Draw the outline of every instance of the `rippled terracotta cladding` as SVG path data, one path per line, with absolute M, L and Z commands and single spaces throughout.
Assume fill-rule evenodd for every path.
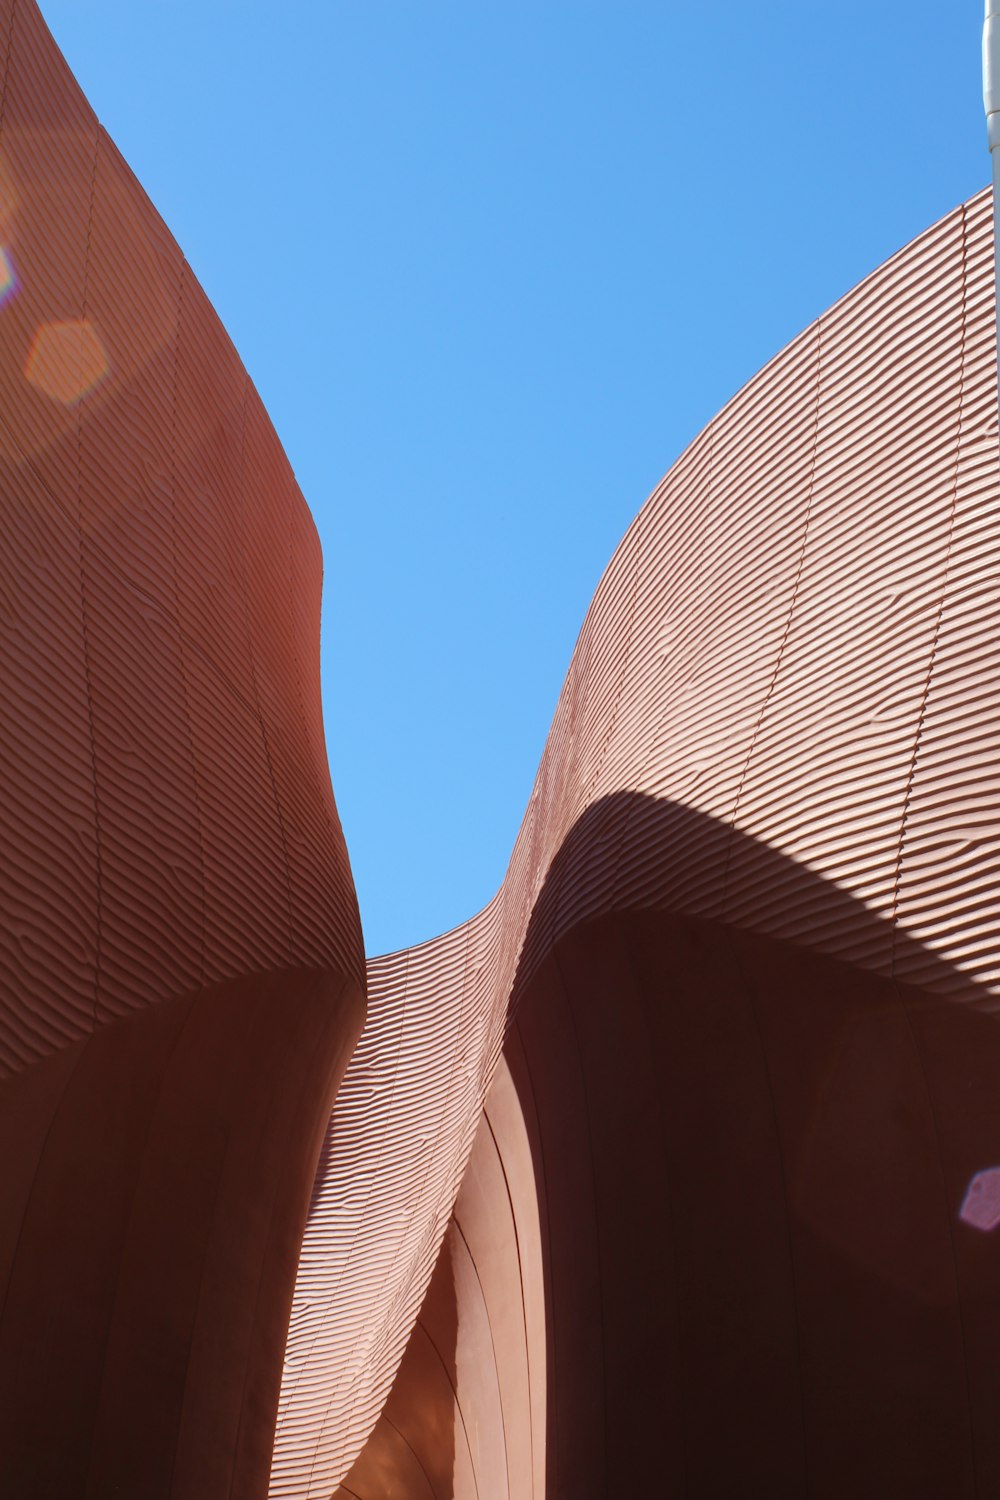
M 353 887 L 328 779 L 318 689 L 319 550 L 309 516 L 254 390 L 183 258 L 83 100 L 30 0 L 0 3 L 0 671 L 7 709 L 0 727 L 0 1161 L 0 1488 L 20 1497 L 247 1497 L 345 1496 L 502 1499 L 629 1494 L 921 1497 L 1000 1493 L 1000 1261 L 964 1205 L 1000 1161 L 1000 1047 L 997 1040 L 1000 699 L 997 439 L 990 205 L 985 195 L 945 217 L 804 332 L 728 405 L 675 464 L 623 540 L 588 611 L 505 881 L 489 907 L 452 934 L 369 963 L 366 981 Z
M 4 827 L 11 832 L 0 874 L 4 899 L 2 1065 L 9 1071 L 91 1031 L 95 1023 L 208 982 L 288 963 L 330 963 L 357 975 L 362 963 L 352 883 L 328 779 L 317 685 L 321 556 L 311 519 L 252 384 L 182 255 L 75 85 L 31 3 L 0 10 L 5 62 L 0 111 L 0 168 L 6 241 L 19 286 L 4 308 L 0 368 L 4 516 L 5 644 Z M 93 389 L 76 396 L 73 342 L 56 373 L 71 383 L 63 400 L 25 375 L 40 337 L 67 322 L 87 325 L 103 350 L 107 368 Z
M 0 1234 L 0 1490 L 15 1495 L 199 1494 L 262 1491 L 266 1477 L 291 1279 L 323 1126 L 363 1013 L 363 960 L 356 900 L 327 770 L 317 672 L 322 561 L 313 524 L 256 392 L 184 258 L 77 88 L 31 0 L 0 3 L 0 763 L 0 1153 L 5 1164 Z
M 494 902 L 466 925 L 431 943 L 369 963 L 369 1022 L 336 1104 L 299 1268 L 270 1493 L 327 1495 L 339 1480 L 365 1500 L 393 1493 L 384 1420 L 349 1478 L 346 1473 L 381 1410 L 430 1278 L 512 1015 L 539 1106 L 532 1136 L 539 1195 L 547 1153 L 564 1183 L 580 1170 L 622 1189 L 570 1192 L 535 1250 L 548 1264 L 548 1433 L 543 1435 L 551 1494 L 606 1494 L 640 1482 L 661 1493 L 732 1494 L 753 1480 L 777 1493 L 966 1493 L 976 1471 L 969 1445 L 975 1427 L 980 1483 L 1000 1485 L 982 1414 L 1000 1397 L 979 1354 L 955 1352 L 994 1336 L 1000 1286 L 957 1216 L 970 1174 L 1000 1154 L 992 1119 L 998 967 L 1000 648 L 994 622 L 999 541 L 991 207 L 985 194 L 956 210 L 878 270 L 775 358 L 704 430 L 654 492 L 615 553 L 582 628 L 508 874 Z M 704 977 L 699 942 L 731 952 L 737 938 L 762 943 L 724 1003 L 759 992 L 810 1003 L 797 952 L 815 954 L 816 1018 L 837 1014 L 824 1040 L 820 1019 L 803 1049 L 842 1049 L 857 1016 L 830 996 L 852 988 L 875 1015 L 892 1009 L 893 1041 L 859 1049 L 870 1068 L 840 1079 L 849 1097 L 913 1115 L 915 1175 L 905 1203 L 885 1197 L 936 1266 L 912 1296 L 948 1324 L 946 1357 L 917 1315 L 888 1334 L 888 1371 L 863 1337 L 869 1284 L 846 1309 L 843 1357 L 817 1334 L 836 1379 L 850 1385 L 866 1367 L 905 1384 L 940 1363 L 946 1374 L 926 1381 L 949 1431 L 935 1450 L 934 1399 L 912 1401 L 909 1429 L 874 1406 L 802 1416 L 804 1375 L 782 1364 L 781 1399 L 792 1405 L 792 1427 L 760 1419 L 777 1461 L 716 1441 L 739 1390 L 688 1382 L 691 1447 L 727 1455 L 719 1469 L 649 1470 L 649 1444 L 670 1419 L 665 1398 L 636 1399 L 617 1427 L 607 1410 L 644 1368 L 618 1346 L 610 1373 L 587 1346 L 587 1330 L 610 1318 L 612 1331 L 649 1318 L 664 1336 L 663 1367 L 677 1334 L 647 1313 L 667 1275 L 662 1203 L 645 1224 L 634 1209 L 670 1179 L 662 1156 L 679 1138 L 640 1111 L 632 1135 L 599 1121 L 628 1117 L 630 1096 L 698 1086 L 739 1121 L 735 1101 L 712 1091 L 710 1058 L 677 1080 L 670 1061 Z M 633 962 L 648 973 L 643 983 L 590 958 L 603 990 L 596 996 L 578 956 L 592 947 L 594 925 L 614 913 L 658 912 L 663 943 L 636 929 Z M 852 1172 L 871 1124 L 871 1158 L 890 1183 L 900 1166 L 885 1125 L 844 1104 L 839 1131 L 853 1146 L 841 1170 Z M 760 1171 L 769 1177 L 803 1145 L 785 1092 Z M 817 1283 L 771 1309 L 783 1329 L 836 1295 L 837 1275 L 817 1272 Z M 532 1494 L 507 1466 L 476 1471 L 479 1496 Z M 751 1092 L 774 1071 L 779 1063 L 759 1044 L 742 1062 Z M 872 1196 L 865 1205 L 841 1202 L 847 1239 L 879 1210 L 870 1179 L 859 1172 Z M 756 1209 L 708 1152 L 701 1163 L 754 1224 Z M 677 1039 L 661 1024 L 670 951 L 676 954 Z M 829 1463 L 831 1491 L 801 1468 L 827 1463 L 841 1421 L 848 1468 Z M 733 1259 L 718 1272 L 719 1302 L 748 1234 L 723 1214 Z M 648 1245 L 618 1259 L 606 1246 L 618 1220 Z M 795 1059 L 794 1014 L 773 1020 L 784 1060 Z M 711 1132 L 711 1118 L 677 1109 L 672 1130 Z M 774 1220 L 785 1267 L 798 1208 Z M 950 1038 L 947 1020 L 977 1015 L 974 1042 Z M 889 1275 L 891 1239 L 857 1253 Z M 752 1384 L 753 1341 L 732 1356 Z M 710 1348 L 721 1346 L 708 1301 L 703 1331 Z M 409 1353 L 394 1401 L 408 1403 Z M 749 1306 L 762 1289 L 735 1276 Z M 575 981 L 553 980 L 559 952 Z M 878 1092 L 895 1066 L 908 1082 Z M 484 1335 L 481 1360 L 504 1370 Z M 629 1159 L 642 1160 L 652 1175 L 637 1181 Z M 962 1104 L 975 1073 L 976 1109 Z M 573 1272 L 574 1245 L 591 1270 Z M 723 1025 L 711 1056 L 726 1056 Z M 582 1046 L 587 1060 L 559 1069 Z M 452 1494 L 430 1478 L 425 1494 Z M 620 951 L 624 927 L 605 936 Z
M 525 1120 L 523 1103 L 506 1057 L 497 1069 L 441 1252 L 399 1370 L 375 1428 L 337 1496 L 435 1495 L 526 1496 L 546 1494 L 546 1309 L 541 1227 L 546 1212 L 543 1180 L 536 1177 L 531 1145 L 538 1131 Z M 514 1057 L 515 1073 L 524 1061 Z

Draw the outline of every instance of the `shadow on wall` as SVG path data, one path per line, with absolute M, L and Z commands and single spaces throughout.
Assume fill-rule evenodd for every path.
M 132 1495 L 148 1500 L 265 1492 L 295 1263 L 323 1128 L 362 1021 L 365 1003 L 357 984 L 334 971 L 289 969 L 247 976 L 136 1010 L 4 1081 L 0 1094 L 0 1153 L 4 1186 L 0 1219 L 0 1494 L 25 1500 L 75 1500 Z
M 514 995 L 506 1054 L 524 1108 L 540 1197 L 548 1347 L 547 1494 L 552 1499 L 633 1495 L 922 1497 L 1000 1494 L 1000 1241 L 961 1216 L 971 1180 L 1000 1162 L 1000 1030 L 973 987 L 927 950 L 802 866 L 706 816 L 637 794 L 619 794 L 592 806 L 565 841 L 536 904 Z M 890 972 L 922 975 L 922 989 L 830 956 L 863 950 Z M 642 859 L 647 896 L 644 906 L 618 904 Z M 730 914 L 798 939 L 761 935 L 722 920 L 727 882 Z M 662 893 L 677 888 L 678 860 L 683 860 L 683 895 L 666 909 Z M 591 914 L 570 926 L 566 911 L 576 904 Z
M 620 794 L 595 803 L 567 838 L 541 890 L 523 950 L 504 1063 L 514 1079 L 538 1194 L 534 1228 L 517 1212 L 518 1253 L 498 1294 L 496 1269 L 477 1251 L 476 1281 L 524 1310 L 525 1339 L 540 1348 L 545 1327 L 547 1500 L 641 1495 L 919 1499 L 1000 1493 L 1000 1236 L 979 1229 L 968 1211 L 969 1183 L 1000 1163 L 1000 1028 L 983 1006 L 992 999 L 904 933 L 796 862 L 715 820 L 638 794 Z M 467 1173 L 437 1271 L 385 1413 L 342 1492 L 362 1499 L 521 1500 L 509 1461 L 465 1474 L 457 1460 L 457 1409 L 482 1452 L 510 1443 L 511 1414 L 481 1407 L 463 1372 L 496 1361 L 499 1390 L 514 1389 L 511 1353 L 451 1275 L 457 1227 L 468 1244 L 488 1244 L 524 1172 L 510 1150 L 511 1132 L 492 1129 L 503 1170 L 473 1190 Z M 427 1321 L 447 1291 L 448 1340 L 426 1359 Z M 405 1411 L 406 1440 L 424 1472 L 389 1467 Z M 525 1299 L 530 1261 L 544 1266 L 544 1318 Z M 862 953 L 883 975 L 834 955 Z
M 458 1316 L 453 1259 L 458 1249 L 455 1225 L 448 1229 L 425 1299 L 382 1414 L 359 1457 L 334 1494 L 334 1500 L 368 1500 L 373 1497 L 404 1497 L 408 1500 L 442 1500 L 465 1491 L 470 1479 L 475 1494 L 469 1449 L 457 1401 L 458 1384 L 456 1354 Z

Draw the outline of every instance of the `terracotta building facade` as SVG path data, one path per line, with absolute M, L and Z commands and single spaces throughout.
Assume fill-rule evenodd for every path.
M 456 931 L 410 950 L 366 961 L 349 863 L 329 779 L 319 694 L 320 552 L 310 515 L 255 390 L 185 259 L 79 91 L 32 0 L 0 0 L 0 1162 L 0 1493 L 26 1500 L 296 1500 L 580 1500 L 584 1497 L 963 1497 L 1000 1495 L 1000 764 L 1000 530 L 991 200 L 984 194 L 948 214 L 808 328 L 727 405 L 672 467 L 620 543 L 586 615 L 504 883 L 489 906 Z

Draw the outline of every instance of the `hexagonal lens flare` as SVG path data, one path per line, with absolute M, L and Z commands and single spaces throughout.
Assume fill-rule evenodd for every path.
M 1000 1166 L 978 1172 L 969 1183 L 959 1214 L 962 1221 L 984 1232 L 990 1232 L 1000 1224 Z
M 73 406 L 102 382 L 110 370 L 110 362 L 99 334 L 91 322 L 84 318 L 44 323 L 38 329 L 25 365 L 25 375 L 29 382 L 44 394 L 66 406 Z

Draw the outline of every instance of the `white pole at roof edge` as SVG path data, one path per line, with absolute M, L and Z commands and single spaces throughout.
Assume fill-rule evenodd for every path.
M 1000 0 L 985 0 L 985 15 L 982 50 L 983 60 L 983 96 L 987 122 L 988 140 L 992 163 L 995 271 L 997 304 L 1000 310 Z M 998 390 L 1000 390 L 1000 338 L 998 338 Z

